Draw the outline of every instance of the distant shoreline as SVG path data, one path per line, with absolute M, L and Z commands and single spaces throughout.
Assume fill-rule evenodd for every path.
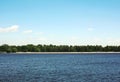
M 120 54 L 120 52 L 17 52 L 14 54 L 96 54 L 96 53 L 100 54 L 105 53 L 103 54 L 107 53 L 110 54 L 108 53 L 112 54 L 110 53 L 116 53 Z
M 11 53 L 1 52 L 0 54 L 112 54 L 113 53 L 120 54 L 120 52 L 19 52 Z

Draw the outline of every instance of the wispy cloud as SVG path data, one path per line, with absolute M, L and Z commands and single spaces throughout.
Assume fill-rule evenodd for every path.
M 18 31 L 19 26 L 17 25 L 12 25 L 12 26 L 4 28 L 0 28 L 0 33 L 5 33 L 10 32 L 14 32 Z
M 89 31 L 94 31 L 94 28 L 90 27 L 86 29 Z
M 45 33 L 42 32 L 36 32 L 35 35 L 41 35 Z
M 41 37 L 36 40 L 42 41 L 46 41 L 47 39 L 45 37 Z
M 30 30 L 25 30 L 27 31 L 23 31 L 23 33 L 28 34 L 32 33 L 34 31 Z

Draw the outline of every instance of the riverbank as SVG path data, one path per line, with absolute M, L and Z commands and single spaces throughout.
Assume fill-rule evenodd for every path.
M 120 52 L 19 52 L 11 53 L 1 52 L 0 54 L 112 54 L 117 53 L 115 54 L 120 54 Z
M 14 54 L 94 54 L 98 53 L 99 54 L 101 53 L 104 54 L 102 53 L 107 54 L 105 53 L 109 54 L 116 53 L 120 54 L 120 52 L 17 52 Z

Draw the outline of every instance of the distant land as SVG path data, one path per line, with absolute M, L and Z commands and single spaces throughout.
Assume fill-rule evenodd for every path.
M 53 44 L 47 45 L 40 45 L 42 44 L 35 45 L 31 44 L 18 46 L 14 45 L 12 45 L 4 44 L 0 46 L 0 53 L 37 53 L 41 54 L 40 53 L 44 54 L 51 53 L 56 53 L 54 54 L 59 53 L 57 54 L 62 53 L 77 53 L 75 54 L 80 53 L 116 53 L 114 52 L 119 53 L 120 51 L 120 46 L 106 46 L 104 47 L 100 45 L 91 45 L 83 46 L 73 45 L 75 46 L 69 45 L 51 45 Z
M 16 53 L 14 53 L 14 54 L 120 54 L 120 52 L 16 52 Z M 13 54 L 13 53 L 12 54 Z

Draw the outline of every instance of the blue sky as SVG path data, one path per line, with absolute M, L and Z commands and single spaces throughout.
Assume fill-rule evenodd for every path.
M 120 45 L 120 36 L 119 38 L 120 32 L 120 5 L 120 0 L 0 0 L 0 45 L 3 44 L 17 45 L 30 44 L 51 44 L 62 45 L 60 44 L 67 45 L 104 45 L 102 46 L 109 45 Z

